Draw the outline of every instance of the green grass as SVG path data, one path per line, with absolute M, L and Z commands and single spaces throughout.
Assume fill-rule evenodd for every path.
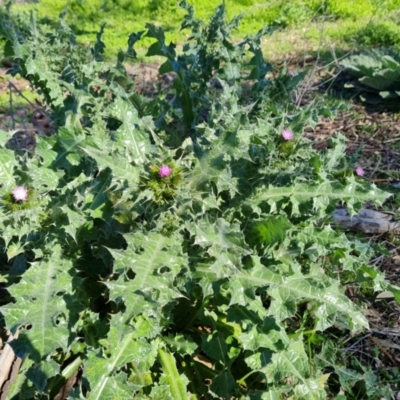
M 397 24 L 400 19 L 400 0 L 294 0 L 290 2 L 283 0 L 226 0 L 226 6 L 228 19 L 243 12 L 244 16 L 236 36 L 241 39 L 244 35 L 255 33 L 265 25 L 276 25 L 283 29 L 271 39 L 266 39 L 265 46 L 268 55 L 274 58 L 299 49 L 299 43 L 308 50 L 321 45 L 322 20 L 328 21 L 323 31 L 324 39 L 327 43 L 335 42 L 338 47 L 347 47 L 354 42 L 373 46 L 380 45 L 391 46 L 400 44 L 400 29 Z M 130 33 L 144 30 L 147 22 L 163 26 L 166 31 L 167 40 L 182 44 L 186 39 L 186 32 L 179 30 L 184 11 L 178 7 L 178 2 L 174 0 L 51 0 L 42 0 L 37 4 L 29 4 L 14 6 L 14 11 L 35 11 L 40 19 L 56 20 L 61 12 L 68 7 L 67 22 L 71 24 L 81 43 L 93 42 L 101 24 L 106 23 L 104 38 L 107 48 L 106 56 L 112 60 L 120 49 L 126 49 L 127 39 Z M 188 0 L 196 9 L 196 16 L 207 19 L 221 0 Z M 146 38 L 138 43 L 139 56 L 143 57 L 152 39 Z M 291 34 L 296 34 L 296 40 L 287 40 Z M 271 44 L 276 41 L 279 45 Z

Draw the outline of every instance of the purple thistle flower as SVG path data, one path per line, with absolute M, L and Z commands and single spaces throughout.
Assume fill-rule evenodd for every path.
M 296 75 L 294 71 L 289 71 L 288 74 L 292 77 L 294 77 Z
M 294 137 L 294 135 L 292 131 L 288 129 L 284 129 L 282 133 L 282 136 L 284 140 L 288 141 L 293 139 Z
M 169 176 L 172 173 L 172 169 L 167 165 L 162 165 L 159 169 L 159 173 L 160 177 L 164 178 Z
M 28 190 L 23 186 L 18 186 L 12 191 L 12 195 L 15 201 L 26 201 L 28 196 Z
M 359 176 L 363 176 L 365 172 L 363 168 L 359 167 L 358 166 L 355 170 L 355 173 Z

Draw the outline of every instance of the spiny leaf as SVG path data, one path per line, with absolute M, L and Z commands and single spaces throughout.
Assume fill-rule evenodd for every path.
M 133 339 L 134 331 L 129 332 L 121 319 L 117 317 L 111 326 L 107 339 L 102 341 L 104 345 L 110 352 L 110 356 L 102 349 L 96 350 L 89 347 L 88 354 L 88 358 L 85 363 L 84 374 L 89 383 L 90 387 L 88 388 L 90 392 L 89 399 L 94 400 L 109 399 L 113 398 L 122 399 L 130 398 L 135 392 L 141 388 L 141 385 L 133 384 L 129 383 L 126 375 L 120 371 L 127 363 L 134 363 L 139 373 L 143 373 L 147 372 L 154 362 L 157 354 L 157 343 L 149 344 L 145 339 Z
M 16 186 L 15 179 L 13 173 L 15 168 L 17 164 L 15 160 L 15 154 L 11 151 L 6 149 L 0 148 L 0 179 L 2 183 L 3 188 L 2 189 L 3 191 L 8 190 L 12 190 Z
M 90 156 L 96 161 L 99 168 L 102 169 L 110 168 L 113 173 L 114 179 L 121 187 L 124 182 L 129 184 L 134 189 L 139 181 L 140 169 L 128 163 L 121 164 L 121 160 L 120 155 L 116 154 L 108 155 L 99 149 L 96 149 L 92 147 L 87 146 L 81 149 Z
M 88 190 L 85 195 L 84 203 L 82 208 L 83 212 L 88 212 L 91 217 L 96 218 L 103 218 L 105 219 L 112 215 L 112 203 L 108 200 L 107 191 L 110 190 L 110 186 L 112 179 L 111 171 L 108 169 L 101 173 L 94 179 L 90 183 Z
M 350 178 L 350 182 L 346 186 L 342 187 L 341 185 L 333 184 L 327 181 L 317 185 L 309 185 L 297 183 L 295 185 L 287 187 L 275 187 L 271 185 L 264 189 L 259 191 L 248 199 L 246 203 L 253 207 L 261 205 L 264 202 L 275 208 L 278 201 L 286 198 L 292 205 L 293 209 L 292 214 L 300 214 L 299 205 L 306 202 L 312 201 L 314 210 L 325 211 L 330 204 L 335 204 L 339 201 L 347 202 L 349 209 L 353 210 L 353 206 L 359 206 L 372 198 L 380 205 L 390 195 L 382 191 L 373 185 L 367 189 L 356 182 L 354 178 Z
M 176 239 L 152 232 L 147 234 L 139 233 L 124 236 L 128 244 L 128 249 L 124 251 L 109 249 L 115 261 L 114 270 L 121 275 L 116 282 L 108 282 L 107 285 L 110 289 L 110 298 L 117 302 L 124 301 L 127 308 L 126 315 L 128 319 L 146 309 L 154 309 L 155 314 L 159 312 L 161 307 L 172 299 L 181 296 L 173 284 L 175 277 L 179 272 L 185 262 L 180 245 L 176 241 Z M 131 271 L 135 273 L 135 277 L 131 279 L 127 278 L 126 274 Z M 152 298 L 152 303 L 149 298 L 145 302 L 147 294 Z
M 57 72 L 51 70 L 47 61 L 46 56 L 40 49 L 44 44 L 40 43 L 37 43 L 37 51 L 34 57 L 29 58 L 26 62 L 26 70 L 28 75 L 38 76 L 41 80 L 46 82 L 46 91 L 50 99 L 55 107 L 62 106 L 63 102 L 65 88 L 60 84 L 59 76 Z
M 322 346 L 320 353 L 315 356 L 315 360 L 316 364 L 319 368 L 332 368 L 338 376 L 341 385 L 343 389 L 350 392 L 355 383 L 363 379 L 362 375 L 361 373 L 349 368 L 346 368 L 341 361 L 337 358 L 337 350 L 332 343 L 326 341 Z
M 314 301 L 317 305 L 316 314 L 316 330 L 323 330 L 332 325 L 338 315 L 347 317 L 350 330 L 356 330 L 368 327 L 368 321 L 352 302 L 343 294 L 339 290 L 339 282 L 331 283 L 325 278 L 321 277 L 299 277 L 293 276 L 286 279 L 283 284 L 269 289 L 268 294 L 274 299 L 269 309 L 269 315 L 273 315 L 280 321 L 294 315 L 296 311 L 295 305 L 300 299 Z
M 189 336 L 179 335 L 170 335 L 165 337 L 164 336 L 164 340 L 169 346 L 169 347 L 182 356 L 187 354 L 191 355 L 195 352 L 198 347 L 197 343 Z
M 46 250 L 51 251 L 51 259 L 49 255 L 42 261 L 33 262 L 28 270 L 23 274 L 19 283 L 11 286 L 9 290 L 16 302 L 2 306 L 2 311 L 5 316 L 7 327 L 13 332 L 23 326 L 29 326 L 29 330 L 23 330 L 18 338 L 12 344 L 18 354 L 29 353 L 31 358 L 38 364 L 58 348 L 65 349 L 74 335 L 71 331 L 74 327 L 70 325 L 69 315 L 72 311 L 69 307 L 78 307 L 78 304 L 71 303 L 67 305 L 67 298 L 73 294 L 72 280 L 69 271 L 72 267 L 72 261 L 63 258 L 60 245 L 54 243 Z
M 230 304 L 237 304 L 245 306 L 247 305 L 255 299 L 255 291 L 259 288 L 268 287 L 282 284 L 284 281 L 284 277 L 263 265 L 261 263 L 258 257 L 252 256 L 253 267 L 244 269 L 230 276 L 230 285 L 232 293 Z
M 235 390 L 236 384 L 235 386 L 235 381 L 230 371 L 226 369 L 216 376 L 212 381 L 212 383 L 210 387 L 210 391 L 212 394 L 224 399 L 230 399 Z
M 317 378 L 310 378 L 306 379 L 303 383 L 296 385 L 294 389 L 294 396 L 300 399 L 309 400 L 326 400 L 327 398 L 325 387 L 330 374 L 319 375 Z
M 261 400 L 279 400 L 281 399 L 280 392 L 276 390 L 270 390 L 267 392 L 262 394 Z
M 118 97 L 109 109 L 110 115 L 122 122 L 122 125 L 116 130 L 116 139 L 125 147 L 126 161 L 127 164 L 133 163 L 138 164 L 142 164 L 147 160 L 147 155 L 150 151 L 150 140 L 148 135 L 142 131 L 139 125 L 139 118 L 137 110 L 134 108 L 132 104 Z
M 302 340 L 291 340 L 287 348 L 272 355 L 272 362 L 261 370 L 265 373 L 269 382 L 277 382 L 287 377 L 291 377 L 300 382 L 304 382 L 310 375 L 310 365 L 309 367 L 307 356 L 304 350 L 304 346 Z
M 188 224 L 187 229 L 195 236 L 195 243 L 203 247 L 213 246 L 221 250 L 224 249 L 232 249 L 236 248 L 238 249 L 245 248 L 244 237 L 239 227 L 235 224 L 231 224 L 223 218 L 219 218 L 215 221 L 204 218 L 196 222 L 197 223 Z
M 276 322 L 274 318 L 268 317 L 261 322 L 240 335 L 239 338 L 243 345 L 244 349 L 248 350 L 257 351 L 262 348 L 277 351 L 283 350 L 289 343 L 289 338 L 281 325 Z
M 250 245 L 254 247 L 259 246 L 263 246 L 268 247 L 273 245 L 279 242 L 283 241 L 286 235 L 286 231 L 291 228 L 291 224 L 287 218 L 283 216 L 276 217 L 272 217 L 267 220 L 257 221 L 251 224 L 248 229 L 247 233 L 246 238 Z

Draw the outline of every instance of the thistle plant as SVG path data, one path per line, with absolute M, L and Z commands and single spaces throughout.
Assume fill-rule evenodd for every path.
M 180 53 L 173 42 L 167 46 L 163 29 L 148 24 L 147 31 L 130 35 L 127 53 L 121 51 L 114 67 L 102 61 L 102 29 L 92 50 L 79 47 L 64 20 L 54 29 L 35 24 L 21 36 L 10 24 L 6 36 L 14 54 L 17 72 L 42 91 L 58 125 L 55 137 L 40 137 L 33 157 L 23 158 L 0 146 L 1 199 L 0 218 L 0 249 L 7 257 L 2 268 L 2 279 L 9 295 L 0 309 L 6 328 L 19 336 L 10 343 L 17 354 L 25 359 L 8 398 L 55 398 L 74 374 L 81 376 L 67 396 L 76 399 L 166 399 L 183 400 L 199 398 L 249 399 L 324 399 L 362 387 L 368 399 L 388 395 L 388 388 L 368 385 L 363 377 L 374 372 L 344 364 L 338 331 L 349 336 L 369 327 L 361 306 L 345 296 L 346 274 L 354 274 L 353 288 L 365 280 L 375 291 L 390 290 L 399 298 L 399 290 L 386 282 L 383 275 L 368 263 L 373 253 L 369 245 L 333 229 L 329 217 L 340 200 L 354 213 L 368 200 L 380 205 L 389 195 L 351 174 L 336 175 L 344 160 L 345 138 L 337 134 L 328 150 L 318 153 L 300 132 L 316 123 L 313 108 L 297 109 L 283 91 L 280 102 L 272 101 L 269 95 L 294 86 L 304 74 L 276 82 L 266 77 L 271 66 L 265 62 L 259 42 L 266 29 L 234 47 L 229 36 L 239 19 L 226 22 L 224 8 L 219 6 L 208 24 L 196 19 L 192 7 L 182 4 L 187 13 L 182 25 L 190 31 L 188 43 Z M 165 57 L 160 73 L 175 69 L 179 79 L 169 92 L 151 99 L 132 91 L 134 86 L 123 66 L 124 60 L 135 55 L 133 46 L 144 34 L 155 39 L 147 54 Z M 252 81 L 252 97 L 261 107 L 247 103 L 242 93 L 243 83 Z M 0 130 L 0 145 L 5 144 L 10 134 Z M 166 94 L 174 94 L 172 104 L 165 104 Z M 211 78 L 220 82 L 218 92 L 210 83 Z M 40 198 L 39 207 L 24 206 Z M 8 204 L 24 208 L 14 212 Z M 205 106 L 208 115 L 199 115 Z
M 29 188 L 29 189 L 22 185 L 15 187 L 4 194 L 1 204 L 4 208 L 4 210 L 13 211 L 36 208 L 40 203 L 33 189 Z
M 154 165 L 150 166 L 150 174 L 143 177 L 142 179 L 143 183 L 143 187 L 147 187 L 150 188 L 154 195 L 153 200 L 159 204 L 173 200 L 176 197 L 180 182 L 182 181 L 182 169 L 175 166 L 172 162 L 168 164 L 161 164 L 160 166 Z
M 296 142 L 294 134 L 290 129 L 287 128 L 283 129 L 283 130 L 279 139 L 279 143 L 278 147 L 280 152 L 284 157 L 288 157 L 293 154 L 294 150 L 295 152 Z

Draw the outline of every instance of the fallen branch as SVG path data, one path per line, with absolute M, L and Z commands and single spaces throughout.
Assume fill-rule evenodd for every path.
M 368 209 L 361 209 L 357 215 L 351 216 L 346 208 L 335 209 L 333 215 L 334 223 L 345 229 L 355 231 L 361 231 L 365 233 L 373 233 L 377 234 L 388 233 L 400 233 L 400 221 L 395 220 L 393 215 Z

